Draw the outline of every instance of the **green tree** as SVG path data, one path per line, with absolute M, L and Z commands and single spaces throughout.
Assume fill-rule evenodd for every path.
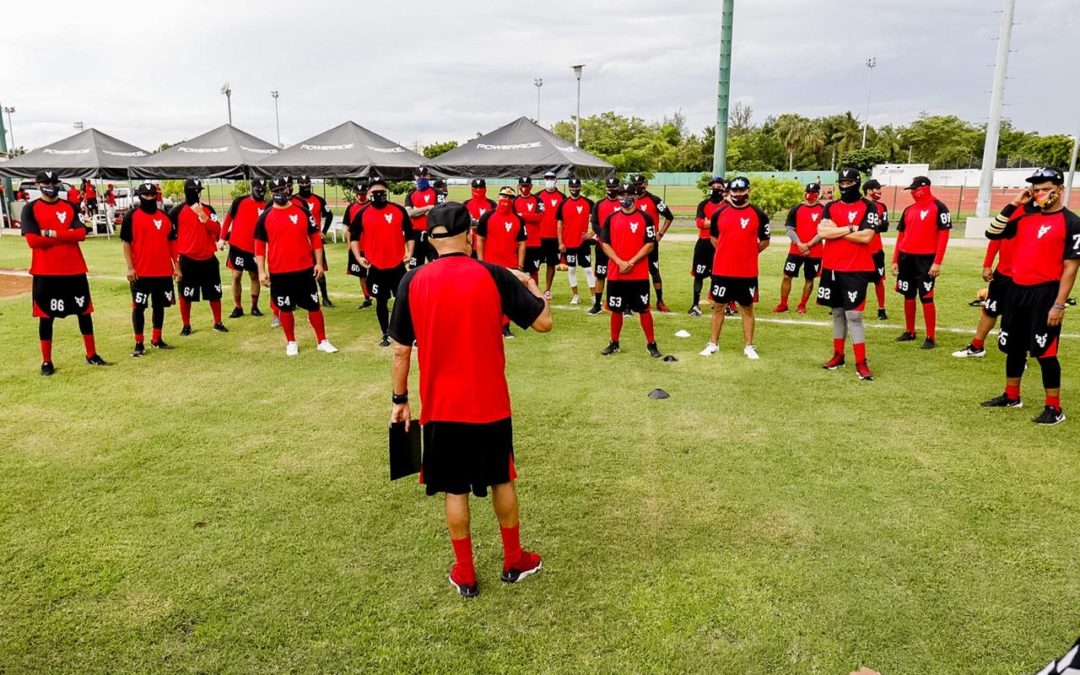
M 903 145 L 912 147 L 915 160 L 928 163 L 931 168 L 944 168 L 970 162 L 970 158 L 980 152 L 978 145 L 980 133 L 973 125 L 953 115 L 945 116 L 932 116 L 928 115 L 917 120 L 902 131 L 901 136 Z
M 457 140 L 450 140 L 448 141 L 437 142 L 426 146 L 422 149 L 423 156 L 430 159 L 434 158 L 460 146 Z
M 161 188 L 163 197 L 168 197 L 175 201 L 182 201 L 184 196 L 184 185 L 185 181 L 181 179 L 175 180 L 165 180 L 161 182 Z
M 232 186 L 231 197 L 233 199 L 240 197 L 249 195 L 251 189 L 249 180 L 239 180 L 234 182 Z
M 839 165 L 843 167 L 853 167 L 865 173 L 869 172 L 874 165 L 884 163 L 887 159 L 887 154 L 883 149 L 876 147 L 866 147 L 868 148 L 859 149 L 848 152 L 840 156 L 839 161 Z

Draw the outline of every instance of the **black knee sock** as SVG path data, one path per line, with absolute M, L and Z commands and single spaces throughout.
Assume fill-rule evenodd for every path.
M 376 315 L 381 329 L 384 336 L 388 333 L 389 316 L 388 301 L 386 298 L 378 298 L 376 304 Z
M 699 304 L 701 293 L 703 286 L 703 280 L 699 278 L 695 278 L 693 284 L 693 301 L 692 306 L 698 306 Z
M 39 318 L 39 340 L 46 341 L 51 341 L 53 338 L 53 328 L 54 320 L 51 318 Z
M 85 336 L 92 335 L 94 333 L 92 316 L 89 314 L 80 314 L 78 317 L 78 321 L 80 333 Z
M 163 327 L 165 312 L 164 306 L 153 305 L 151 319 L 153 328 L 158 329 Z
M 328 300 L 327 282 L 326 281 L 325 275 L 318 278 L 318 285 L 324 300 Z
M 142 342 L 145 326 L 145 308 L 141 306 L 137 306 L 132 309 L 132 321 L 133 331 L 136 336 L 136 342 Z
M 1054 357 L 1044 358 L 1038 359 L 1042 372 L 1043 385 L 1045 389 L 1056 389 L 1061 387 L 1061 367 L 1058 359 L 1055 355 Z
M 1018 378 L 1023 376 L 1027 359 L 1027 355 L 1024 351 L 1017 353 L 1008 353 L 1006 359 L 1006 378 Z

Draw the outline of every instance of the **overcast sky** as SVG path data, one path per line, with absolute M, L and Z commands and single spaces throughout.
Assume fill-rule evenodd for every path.
M 4 31 L 0 103 L 13 107 L 16 144 L 35 148 L 73 133 L 76 120 L 148 149 L 197 135 L 226 121 L 226 99 L 218 91 L 226 80 L 232 85 L 233 123 L 257 136 L 276 142 L 272 89 L 280 90 L 281 140 L 289 145 L 350 119 L 404 145 L 467 138 L 536 111 L 535 77 L 543 77 L 540 120 L 545 126 L 574 113 L 575 84 L 570 65 L 583 62 L 582 116 L 610 110 L 651 120 L 680 110 L 696 132 L 715 120 L 721 0 L 556 0 L 531 5 L 463 0 L 448 2 L 358 2 L 354 0 L 231 2 L 108 2 L 91 4 L 53 0 L 46 15 L 29 9 L 20 29 Z M 986 120 L 1002 0 L 736 0 L 731 99 L 751 104 L 758 122 L 771 113 L 796 112 L 811 116 L 852 110 L 862 119 L 867 89 L 866 57 L 875 56 L 870 123 L 908 123 L 920 113 L 955 114 L 978 124 Z M 1076 133 L 1080 123 L 1080 9 L 1076 0 L 1018 0 L 1004 112 L 1017 126 L 1045 133 Z

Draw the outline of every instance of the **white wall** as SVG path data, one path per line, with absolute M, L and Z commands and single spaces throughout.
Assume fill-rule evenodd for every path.
M 884 185 L 906 187 L 914 176 L 923 175 L 928 177 L 935 186 L 947 187 L 945 186 L 957 187 L 961 186 L 978 188 L 981 171 L 976 169 L 930 170 L 927 164 L 887 164 L 875 166 L 871 174 Z M 1015 169 L 995 169 L 992 187 L 999 188 L 1012 188 L 1026 186 L 1025 179 L 1034 173 L 1035 168 L 1019 168 Z

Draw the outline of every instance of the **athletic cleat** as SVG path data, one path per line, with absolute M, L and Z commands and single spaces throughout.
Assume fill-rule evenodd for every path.
M 55 372 L 55 368 L 52 362 L 43 362 L 40 369 L 41 376 L 52 376 Z
M 797 313 L 800 314 L 805 314 L 807 313 L 807 309 L 806 305 L 802 304 L 800 304 L 797 308 Z
M 244 316 L 244 310 L 240 307 L 235 307 L 230 314 L 228 318 L 233 319 L 240 318 Z
M 594 304 L 592 308 L 591 308 L 586 312 L 590 315 L 596 315 L 600 314 L 603 310 L 602 306 L 598 304 Z
M 474 582 L 473 584 L 468 584 L 454 580 L 453 571 L 447 576 L 450 583 L 459 593 L 463 598 L 475 598 L 478 594 L 478 584 Z
M 380 347 L 389 347 L 390 345 L 390 340 L 388 336 L 384 334 L 379 344 Z
M 212 328 L 215 332 L 224 333 L 229 332 L 229 330 L 224 324 L 219 322 L 214 324 Z
M 976 348 L 970 343 L 966 347 L 960 350 L 953 352 L 951 356 L 959 358 L 978 357 L 980 358 L 985 356 L 986 352 L 985 348 Z
M 657 311 L 661 313 L 670 313 L 671 311 L 669 307 L 662 300 L 657 302 L 656 307 Z
M 542 569 L 542 560 L 540 555 L 523 550 L 517 562 L 512 566 L 508 568 L 505 567 L 500 578 L 504 583 L 516 583 L 538 572 Z
M 575 306 L 580 304 L 580 299 L 579 295 L 575 294 L 571 297 L 570 305 Z
M 257 306 L 253 306 L 250 310 L 250 315 L 254 317 L 262 317 L 263 313 L 261 312 Z
M 357 307 L 358 310 L 366 309 L 371 307 L 373 303 L 370 297 L 364 299 L 364 301 L 359 305 Z
M 877 315 L 877 319 L 882 321 L 889 320 L 885 309 L 881 308 L 882 309 L 878 309 Z
M 289 341 L 287 343 L 285 352 L 287 356 L 296 356 L 299 352 L 298 343 L 294 341 Z
M 618 341 L 611 341 L 607 347 L 600 352 L 603 356 L 612 355 L 620 351 L 620 345 Z
M 753 360 L 759 360 L 760 358 L 756 351 L 756 347 L 752 345 L 748 345 L 744 347 L 744 354 L 748 359 Z
M 278 316 L 274 316 L 271 321 L 270 326 L 272 328 L 280 328 L 281 326 L 280 320 Z
M 701 356 L 706 357 L 716 353 L 720 350 L 717 344 L 711 341 L 710 340 L 705 347 L 699 354 Z
M 158 342 L 151 341 L 150 345 L 152 349 L 165 350 L 171 350 L 174 348 L 162 340 L 156 341 Z
M 693 305 L 688 311 L 688 316 L 698 317 L 702 316 L 702 311 L 698 305 Z
M 145 353 L 145 348 L 144 343 L 140 342 L 136 342 L 132 351 L 131 356 L 134 358 L 142 357 Z
M 867 363 L 864 361 L 856 363 L 856 370 L 859 381 L 872 381 L 874 378 L 873 374 L 868 367 Z
M 322 300 L 322 306 L 326 308 L 332 308 L 334 307 L 334 303 L 327 297 Z
M 917 336 L 912 332 L 905 331 L 899 336 L 895 340 L 896 342 L 900 342 L 915 341 Z
M 190 325 L 184 325 L 180 331 L 179 335 L 184 336 L 189 336 L 193 333 Z
M 339 350 L 326 339 L 321 340 L 317 346 L 317 350 L 327 353 L 337 353 Z
M 980 404 L 982 407 L 993 408 L 1005 407 L 1010 408 L 1022 408 L 1023 406 L 1021 398 L 1011 399 L 1004 393 L 999 396 L 985 401 Z
M 1033 422 L 1040 425 L 1050 426 L 1059 424 L 1066 419 L 1063 409 L 1045 405 L 1041 414 L 1033 419 Z
M 785 313 L 789 311 L 789 306 L 785 303 L 781 303 L 772 309 L 772 313 Z
M 503 327 L 503 337 L 506 339 L 515 339 L 515 335 L 512 333 L 509 325 Z
M 921 345 L 921 349 L 926 350 L 936 349 L 936 341 L 933 339 L 928 337 L 923 341 L 925 342 Z
M 822 365 L 822 368 L 828 370 L 835 370 L 845 365 L 845 358 L 844 354 L 834 352 L 834 353 L 831 359 Z
M 107 362 L 99 355 L 95 353 L 95 354 L 91 356 L 86 358 L 87 365 L 98 366 L 107 366 L 112 365 Z
M 738 312 L 730 306 L 726 306 L 724 311 L 725 317 L 730 317 L 737 316 Z
M 656 342 L 647 343 L 647 351 L 651 358 L 661 358 L 662 355 L 658 347 Z

